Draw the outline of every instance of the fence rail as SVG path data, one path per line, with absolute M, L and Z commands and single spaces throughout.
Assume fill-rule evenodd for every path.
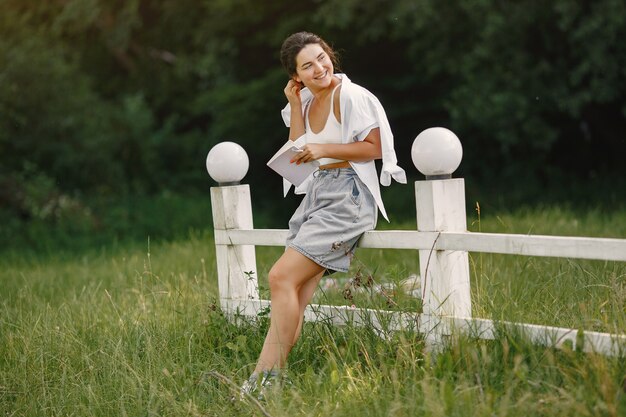
M 626 261 L 626 239 L 579 237 L 569 237 L 537 235 L 503 234 L 468 232 L 428 232 L 396 230 L 394 231 L 370 231 L 365 233 L 358 244 L 359 247 L 385 249 L 442 250 L 490 253 L 547 257 L 555 257 L 612 261 Z M 215 230 L 215 244 L 223 245 L 284 246 L 288 231 L 283 229 L 239 229 L 235 230 Z
M 573 350 L 599 353 L 609 356 L 626 356 L 626 336 L 607 333 L 525 323 L 519 323 L 478 318 L 441 317 L 438 331 L 439 335 L 450 335 L 457 331 L 473 337 L 485 340 L 494 340 L 500 330 L 513 331 L 523 334 L 532 342 L 539 345 L 558 348 L 568 347 Z M 305 309 L 305 321 L 318 322 L 322 321 L 335 325 L 369 326 L 378 331 L 380 337 L 387 337 L 391 332 L 408 329 L 426 333 L 430 329 L 423 324 L 429 322 L 428 317 L 421 313 L 401 311 L 393 311 L 342 306 L 312 304 Z M 260 312 L 270 307 L 270 302 L 266 300 L 251 299 L 249 300 L 223 300 L 222 308 L 244 316 L 255 316 Z

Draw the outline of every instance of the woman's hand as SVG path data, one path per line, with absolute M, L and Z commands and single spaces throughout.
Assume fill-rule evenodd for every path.
M 297 153 L 291 161 L 293 163 L 299 164 L 308 162 L 322 158 L 326 156 L 323 151 L 324 147 L 324 144 L 306 144 L 301 151 Z
M 380 132 L 380 128 L 373 128 L 366 137 L 361 141 L 345 144 L 318 144 L 310 143 L 305 145 L 302 149 L 291 161 L 299 164 L 322 158 L 332 158 L 345 161 L 362 162 L 378 159 L 380 159 L 382 154 Z
M 301 105 L 301 100 L 300 96 L 301 84 L 292 79 L 290 79 L 287 84 L 284 90 L 285 95 L 291 105 Z

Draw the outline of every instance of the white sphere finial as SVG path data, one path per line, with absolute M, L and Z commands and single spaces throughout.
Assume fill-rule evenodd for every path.
M 433 127 L 423 131 L 415 138 L 411 151 L 412 160 L 417 169 L 429 179 L 440 179 L 451 178 L 452 173 L 457 169 L 460 164 L 462 157 L 462 147 L 459 139 L 453 132 L 445 128 L 439 127 Z
M 246 174 L 249 167 L 249 161 L 248 156 L 244 148 L 233 142 L 227 141 L 219 143 L 212 148 L 209 152 L 206 159 L 206 164 L 207 170 L 212 179 L 216 181 L 221 186 L 234 185 L 239 184 Z

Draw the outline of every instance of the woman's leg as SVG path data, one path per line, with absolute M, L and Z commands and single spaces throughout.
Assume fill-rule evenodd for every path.
M 304 312 L 306 308 L 309 304 L 325 271 L 322 271 L 315 277 L 306 282 L 301 288 L 299 292 L 300 311 L 298 328 L 297 328 L 295 336 L 292 345 L 295 345 L 301 334 L 304 318 Z
M 255 372 L 273 369 L 278 369 L 284 367 L 287 356 L 292 347 L 298 331 L 304 307 L 301 306 L 300 292 L 307 282 L 323 274 L 324 268 L 292 248 L 288 248 L 271 269 L 269 275 L 269 282 L 271 294 L 271 315 L 270 328 L 267 335 L 256 367 Z M 307 293 L 311 292 L 309 287 Z

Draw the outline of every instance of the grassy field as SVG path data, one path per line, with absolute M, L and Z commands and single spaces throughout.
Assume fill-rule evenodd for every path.
M 218 374 L 237 384 L 250 373 L 267 329 L 267 318 L 227 320 L 221 313 L 217 297 L 214 250 L 211 231 L 193 231 L 183 238 L 87 246 L 81 250 L 5 251 L 0 257 L 0 415 L 5 416 L 240 416 L 257 415 L 288 416 L 626 416 L 626 360 L 565 350 L 561 351 L 529 345 L 522 337 L 504 332 L 495 342 L 459 338 L 435 358 L 425 353 L 420 335 L 406 330 L 383 340 L 370 328 L 333 327 L 325 323 L 307 323 L 301 341 L 293 351 L 288 372 L 293 385 L 259 405 L 248 402 L 231 402 L 232 388 Z M 613 332 L 626 333 L 626 265 L 619 263 L 471 254 L 473 311 L 475 316 Z M 469 228 L 473 231 L 626 238 L 626 209 L 577 211 L 563 208 L 545 207 L 506 213 L 470 213 Z M 372 275 L 376 283 L 397 283 L 420 270 L 415 251 L 360 250 L 351 272 L 335 277 L 341 283 L 358 272 Z M 342 287 L 327 286 L 316 295 L 316 302 L 400 309 L 419 308 L 419 302 L 397 290 L 384 297 L 363 291 L 350 300 L 342 298 Z M 257 259 L 262 292 L 267 294 L 265 274 L 282 248 L 257 248 Z M 402 228 L 415 228 L 409 221 Z

